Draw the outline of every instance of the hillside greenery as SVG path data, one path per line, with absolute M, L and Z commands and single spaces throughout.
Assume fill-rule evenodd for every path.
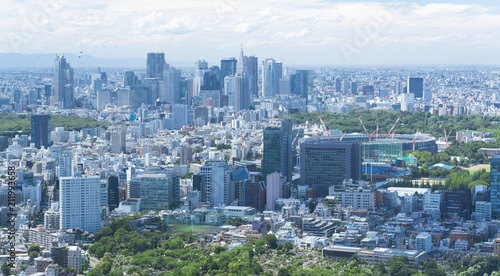
M 100 259 L 96 267 L 91 269 L 87 275 L 91 276 L 112 275 L 131 275 L 136 276 L 149 275 L 276 275 L 280 276 L 289 275 L 302 276 L 325 275 L 334 275 L 345 276 L 356 275 L 391 276 L 395 275 L 406 276 L 442 276 L 446 275 L 446 271 L 453 273 L 457 272 L 461 275 L 488 275 L 498 269 L 499 257 L 491 256 L 485 259 L 478 257 L 471 258 L 465 257 L 461 260 L 455 261 L 448 258 L 437 263 L 432 260 L 423 263 L 417 268 L 408 264 L 408 258 L 404 256 L 394 258 L 387 263 L 371 264 L 359 259 L 355 256 L 348 260 L 338 260 L 322 259 L 320 250 L 294 248 L 291 243 L 277 244 L 277 239 L 275 235 L 269 234 L 260 239 L 246 243 L 231 250 L 218 243 L 210 243 L 207 236 L 202 237 L 193 233 L 169 233 L 161 219 L 150 220 L 151 223 L 157 223 L 159 227 L 139 232 L 134 230 L 124 218 L 102 228 L 95 236 L 95 242 L 89 249 L 90 254 Z
M 462 115 L 458 116 L 442 115 L 433 115 L 429 112 L 425 113 L 421 112 L 405 112 L 393 110 L 354 110 L 344 114 L 328 112 L 320 113 L 313 112 L 309 113 L 298 113 L 291 115 L 291 120 L 296 123 L 304 123 L 307 121 L 313 124 L 322 124 L 317 116 L 321 116 L 325 124 L 328 129 L 338 129 L 346 133 L 355 133 L 353 132 L 365 133 L 365 132 L 356 115 L 359 115 L 370 134 L 375 131 L 377 122 L 379 123 L 379 136 L 389 132 L 399 115 L 403 115 L 394 129 L 396 134 L 415 134 L 418 128 L 420 133 L 427 133 L 437 137 L 444 137 L 443 128 L 448 131 L 452 130 L 449 141 L 455 140 L 455 135 L 456 131 L 464 131 L 466 130 L 492 132 L 495 138 L 500 138 L 500 117 L 491 117 L 480 115 Z
M 30 115 L 26 114 L 0 114 L 0 136 L 6 136 L 13 137 L 17 134 L 24 134 L 29 135 L 31 130 L 31 119 Z M 80 130 L 84 128 L 98 127 L 103 125 L 93 118 L 61 115 L 51 115 L 51 130 L 55 129 L 57 127 L 64 127 L 65 130 Z

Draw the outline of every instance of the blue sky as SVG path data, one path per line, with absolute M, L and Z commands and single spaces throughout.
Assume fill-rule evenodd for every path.
M 98 57 L 145 57 L 147 52 L 164 51 L 168 61 L 194 62 L 201 58 L 215 63 L 223 57 L 237 56 L 242 43 L 247 54 L 257 55 L 260 59 L 272 57 L 291 65 L 347 65 L 370 64 L 487 64 L 500 65 L 500 3 L 493 1 L 344 1 L 312 0 L 308 1 L 262 0 L 249 1 L 237 0 L 168 0 L 164 1 L 152 0 L 134 1 L 130 0 L 86 1 L 54 0 L 41 1 L 23 0 L 4 3 L 0 13 L 0 52 L 39 53 L 83 53 Z

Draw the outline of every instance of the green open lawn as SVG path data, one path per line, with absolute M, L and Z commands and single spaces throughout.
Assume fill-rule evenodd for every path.
M 481 170 L 485 169 L 487 171 L 485 172 L 490 172 L 490 165 L 488 164 L 479 164 L 481 165 L 476 165 L 471 167 L 465 168 L 461 168 L 467 170 L 470 172 L 478 171 Z
M 203 233 L 207 233 L 216 232 L 218 228 L 218 226 L 204 225 L 194 225 L 192 226 L 188 224 L 175 224 L 171 225 L 171 231 L 174 232 L 190 232 Z
M 29 135 L 31 130 L 31 117 L 27 114 L 0 114 L 0 136 L 6 136 L 13 137 L 17 134 L 24 134 Z M 90 128 L 95 127 L 102 126 L 102 124 L 93 118 L 61 115 L 51 115 L 51 127 L 52 131 L 55 127 L 64 127 L 65 130 L 80 130 L 83 128 Z

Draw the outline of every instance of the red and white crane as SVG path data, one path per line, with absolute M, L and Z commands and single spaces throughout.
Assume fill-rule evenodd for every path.
M 402 115 L 401 113 L 399 117 L 398 117 L 396 121 L 392 127 L 389 131 L 387 135 L 387 139 L 390 134 L 391 136 L 391 133 L 394 129 L 397 124 L 398 123 L 402 116 Z M 394 136 L 394 133 L 393 134 Z
M 295 142 L 297 139 L 300 133 L 300 129 L 297 133 L 297 134 L 292 142 L 292 147 L 295 143 Z
M 330 140 L 330 136 L 329 133 L 330 135 L 329 131 L 323 121 L 321 117 L 322 116 L 318 116 L 318 117 L 324 128 L 327 133 L 328 141 Z
M 413 140 L 413 151 L 415 151 L 415 148 L 417 136 L 419 132 L 419 130 L 417 127 L 417 133 L 416 131 L 415 136 Z
M 447 133 L 445 128 L 443 129 L 444 133 L 445 136 L 444 136 L 446 144 L 446 148 L 450 147 L 449 146 L 448 139 L 453 129 L 453 128 L 451 129 L 449 133 Z
M 367 135 L 369 135 L 370 137 L 370 135 L 362 121 L 360 117 L 358 117 L 360 116 L 356 114 L 356 115 L 362 126 Z

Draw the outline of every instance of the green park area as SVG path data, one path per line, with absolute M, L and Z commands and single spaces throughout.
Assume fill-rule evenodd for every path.
M 0 114 L 0 136 L 4 136 L 13 137 L 17 134 L 22 135 L 22 134 L 29 135 L 31 130 L 31 116 L 27 114 Z M 89 128 L 103 126 L 100 122 L 92 118 L 87 117 L 83 117 L 62 115 L 51 115 L 51 128 L 52 130 L 58 127 L 64 127 L 65 130 L 80 130 L 83 128 Z

